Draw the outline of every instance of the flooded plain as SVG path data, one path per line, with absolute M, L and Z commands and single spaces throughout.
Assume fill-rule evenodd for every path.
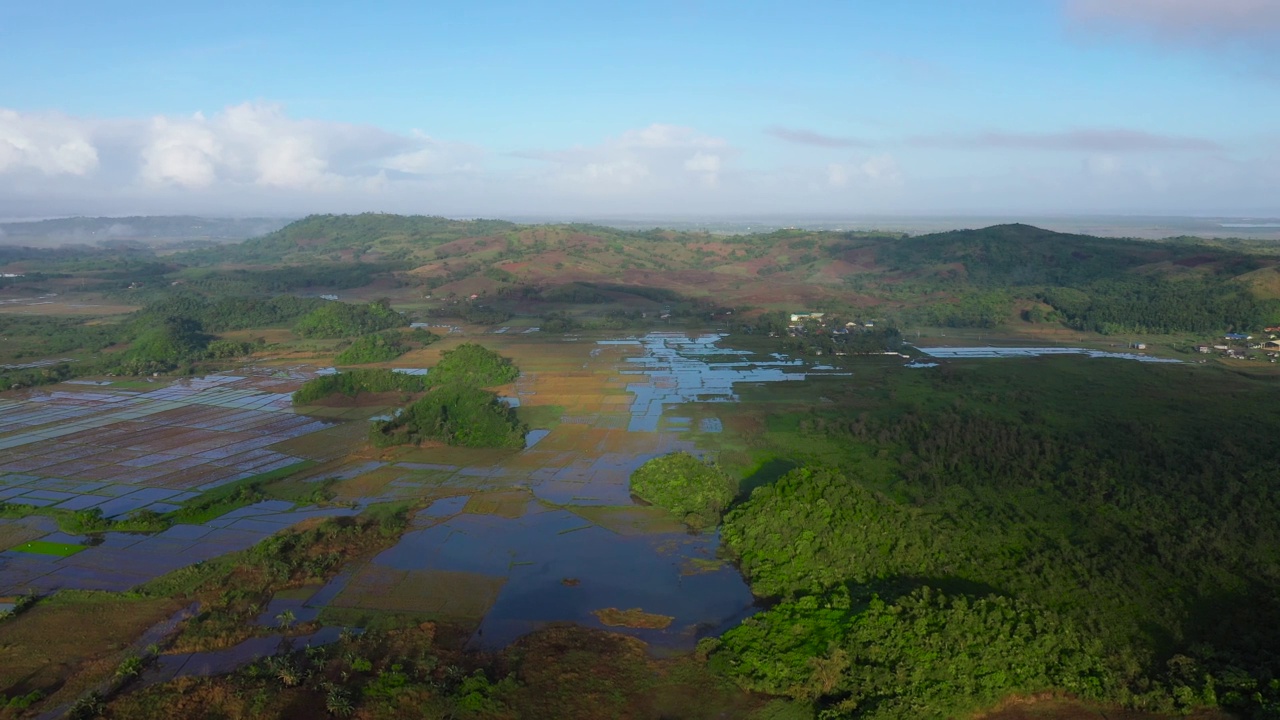
M 293 485 L 313 483 L 331 496 L 318 504 L 265 500 L 160 532 L 77 535 L 62 532 L 53 516 L 0 517 L 0 600 L 64 589 L 125 590 L 185 566 L 248 548 L 269 536 L 311 518 L 356 514 L 378 503 L 409 503 L 420 508 L 396 545 L 345 568 L 328 582 L 280 592 L 260 613 L 258 636 L 217 652 L 163 656 L 147 680 L 227 671 L 284 647 L 277 620 L 283 615 L 321 629 L 295 642 L 330 643 L 341 628 L 386 627 L 437 619 L 472 628 L 471 646 L 496 650 L 547 624 L 566 622 L 631 634 L 657 653 L 689 651 L 701 637 L 720 633 L 756 610 L 754 599 L 737 569 L 720 559 L 717 533 L 691 534 L 665 511 L 636 502 L 629 493 L 629 475 L 646 460 L 679 450 L 712 455 L 735 436 L 724 431 L 746 387 L 851 374 L 777 355 L 763 358 L 721 346 L 721 334 L 654 333 L 604 340 L 510 332 L 492 342 L 523 370 L 517 382 L 501 389 L 501 398 L 531 424 L 524 449 L 502 451 L 433 446 L 374 449 L 365 442 L 369 421 L 397 412 L 389 399 L 294 408 L 290 396 L 305 380 L 334 370 L 310 366 L 253 366 L 200 378 L 172 380 L 82 380 L 0 397 L 0 502 L 41 512 L 87 510 L 118 521 L 142 512 L 167 514 L 224 485 L 273 473 L 288 474 Z M 905 366 L 928 369 L 944 359 L 1021 357 L 1064 354 L 1168 362 L 1141 355 L 1068 348 L 919 348 L 928 357 Z M 433 359 L 422 355 L 400 371 L 419 374 Z
M 629 475 L 646 460 L 677 450 L 697 451 L 691 433 L 721 431 L 720 419 L 704 416 L 695 427 L 679 410 L 689 403 L 729 403 L 737 400 L 734 384 L 799 381 L 808 375 L 798 363 L 780 358 L 764 363 L 748 361 L 746 354 L 717 347 L 722 335 L 652 334 L 634 339 L 568 342 L 554 348 L 559 367 L 541 366 L 537 358 L 515 352 L 523 373 L 510 396 L 513 407 L 554 409 L 555 421 L 531 431 L 525 451 L 504 454 L 447 448 L 412 450 L 350 479 L 364 503 L 435 494 L 449 495 L 420 513 L 399 544 L 336 580 L 301 607 L 320 610 L 319 619 L 333 623 L 377 624 L 380 615 L 400 618 L 443 617 L 476 623 L 473 645 L 494 650 L 549 622 L 570 622 L 630 633 L 659 649 L 688 650 L 703 636 L 722 631 L 753 611 L 753 598 L 737 570 L 717 559 L 718 537 L 714 534 L 692 535 L 660 509 L 640 506 L 630 498 Z M 670 619 L 664 629 L 608 626 L 600 618 L 601 610 L 633 609 Z
M 629 494 L 629 475 L 646 460 L 680 449 L 698 453 L 695 435 L 722 431 L 722 420 L 702 404 L 737 402 L 736 384 L 797 382 L 818 371 L 778 356 L 760 363 L 718 345 L 723 336 L 664 333 L 600 341 L 510 333 L 501 348 L 523 368 L 521 378 L 503 394 L 508 404 L 537 418 L 521 452 L 439 447 L 372 449 L 363 444 L 369 418 L 395 411 L 387 407 L 293 407 L 289 396 L 304 380 L 333 370 L 313 367 L 247 367 L 236 372 L 172 381 L 80 381 L 0 398 L 0 502 L 69 511 L 94 510 L 113 520 L 141 512 L 167 513 L 224 484 L 295 467 L 295 477 L 331 487 L 334 499 L 318 506 L 275 500 L 258 502 L 197 524 L 178 524 L 152 535 L 112 532 L 88 536 L 63 534 L 51 517 L 0 518 L 0 597 L 68 589 L 124 590 L 192 563 L 244 549 L 296 523 L 314 517 L 355 514 L 374 503 L 408 501 L 425 506 L 397 545 L 320 586 L 283 593 L 264 611 L 260 625 L 286 610 L 299 621 L 317 620 L 327 627 L 376 626 L 437 618 L 471 625 L 477 647 L 500 648 L 546 623 L 571 622 L 629 633 L 662 650 L 689 650 L 701 636 L 720 632 L 753 611 L 753 598 L 737 570 L 717 559 L 717 534 L 691 535 L 664 511 L 635 503 Z M 205 673 L 277 646 L 272 638 L 258 638 L 255 645 L 216 657 L 170 658 L 161 664 L 167 674 Z M 665 619 L 661 629 L 609 625 L 623 609 Z M 681 408 L 702 406 L 696 420 Z

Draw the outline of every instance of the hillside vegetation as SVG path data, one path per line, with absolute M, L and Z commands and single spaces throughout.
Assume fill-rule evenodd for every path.
M 893 233 L 782 231 L 767 234 L 730 236 L 656 230 L 639 232 L 583 225 L 518 226 L 513 223 L 367 214 L 356 216 L 312 216 L 261 238 L 223 249 L 220 259 L 206 252 L 178 257 L 186 262 L 345 263 L 371 267 L 438 296 L 482 293 L 484 310 L 469 305 L 456 312 L 502 318 L 540 304 L 599 305 L 629 295 L 667 304 L 688 297 L 738 304 L 863 308 L 903 324 L 992 327 L 1015 319 L 1013 308 L 1018 298 L 1042 303 L 1050 309 L 1033 319 L 1104 333 L 1198 331 L 1257 327 L 1280 316 L 1271 284 L 1258 280 L 1257 271 L 1276 266 L 1275 256 L 1248 252 L 1231 244 L 1187 241 L 1158 242 L 1064 234 L 1017 224 L 908 237 Z

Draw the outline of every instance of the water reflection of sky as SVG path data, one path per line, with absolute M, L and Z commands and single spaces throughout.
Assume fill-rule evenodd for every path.
M 749 352 L 722 348 L 716 345 L 724 336 L 720 334 L 694 336 L 672 333 L 652 333 L 634 341 L 604 341 L 608 343 L 632 342 L 643 348 L 643 355 L 627 358 L 628 368 L 621 373 L 642 377 L 626 386 L 627 391 L 635 395 L 628 430 L 656 432 L 665 409 L 679 404 L 695 402 L 735 402 L 739 399 L 734 389 L 735 383 L 751 383 L 801 381 L 813 372 L 803 371 L 801 362 L 776 355 L 769 361 L 748 361 Z M 724 362 L 717 358 L 739 355 L 743 360 Z
M 1163 358 L 1131 353 L 1124 353 L 1066 347 L 985 347 L 918 347 L 920 351 L 932 357 L 953 359 L 968 358 L 1021 358 L 1054 355 L 1084 355 L 1091 358 L 1109 358 L 1158 363 L 1181 363 L 1178 359 Z
M 631 506 L 628 475 L 645 460 L 679 449 L 693 450 L 688 433 L 722 431 L 719 418 L 680 416 L 679 407 L 690 402 L 737 402 L 735 384 L 802 380 L 813 371 L 780 356 L 752 362 L 746 353 L 716 346 L 722 335 L 654 334 L 592 345 L 585 362 L 602 372 L 623 372 L 631 402 L 588 418 L 588 427 L 563 419 L 564 430 L 536 429 L 510 464 L 405 462 L 359 459 L 328 469 L 323 477 L 350 481 L 372 473 L 404 472 L 356 507 L 298 508 L 283 502 L 258 503 L 200 525 L 178 525 L 155 535 L 111 533 L 95 539 L 59 534 L 52 519 L 35 517 L 4 522 L 25 537 L 93 546 L 68 557 L 0 551 L 0 592 L 49 591 L 65 587 L 122 590 L 188 564 L 241 550 L 299 521 L 318 516 L 354 513 L 371 501 L 422 496 L 424 488 L 514 491 L 525 495 L 518 513 L 482 514 L 466 511 L 468 496 L 440 499 L 423 511 L 402 540 L 371 563 L 389 572 L 464 573 L 492 578 L 498 587 L 474 639 L 479 646 L 500 647 L 546 622 L 569 621 L 602 628 L 593 611 L 634 608 L 675 618 L 668 630 L 619 629 L 663 647 L 688 649 L 700 636 L 727 628 L 752 611 L 753 599 L 741 576 L 730 565 L 716 566 L 717 535 L 691 536 L 666 524 L 662 531 L 628 531 L 589 520 L 585 508 Z M 0 400 L 0 500 L 69 509 L 98 508 L 109 518 L 143 508 L 167 512 L 207 488 L 298 461 L 268 446 L 334 427 L 336 422 L 294 414 L 288 394 L 304 380 L 327 371 L 274 370 L 186 379 L 142 392 L 109 387 L 33 393 L 20 401 Z M 338 597 L 359 573 L 349 570 L 310 596 L 276 598 L 258 620 L 269 625 L 286 609 L 298 620 L 311 620 Z M 278 637 L 219 654 L 190 656 L 164 663 L 162 676 L 228 670 L 252 655 L 274 651 Z M 589 450 L 552 443 L 585 430 L 610 439 Z M 316 460 L 346 451 L 318 445 Z M 689 571 L 693 559 L 709 563 Z M 520 405 L 522 391 L 508 403 Z
M 534 430 L 524 451 L 512 464 L 534 468 L 515 475 L 504 466 L 459 468 L 448 486 L 462 487 L 458 479 L 502 480 L 528 492 L 528 499 L 502 513 L 467 512 L 467 497 L 442 499 L 419 515 L 414 527 L 396 546 L 378 555 L 364 572 L 368 578 L 412 584 L 404 575 L 445 579 L 452 573 L 479 574 L 501 583 L 472 641 L 481 647 L 500 648 L 544 623 L 568 621 L 603 628 L 593 612 L 606 608 L 637 609 L 674 618 L 667 630 L 616 628 L 662 647 L 689 649 L 702 635 L 722 631 L 753 611 L 753 596 L 733 566 L 714 564 L 719 542 L 716 534 L 688 535 L 668 520 L 663 531 L 622 531 L 596 523 L 574 508 L 632 507 L 628 477 L 642 462 L 675 449 L 693 450 L 686 433 L 722 431 L 720 418 L 679 416 L 680 405 L 738 401 L 735 384 L 799 381 L 814 373 L 800 362 L 776 355 L 758 362 L 747 353 L 717 346 L 723 336 L 653 333 L 642 337 L 598 342 L 589 352 L 585 367 L 623 373 L 632 401 L 616 410 L 620 424 L 601 417 L 586 418 L 595 429 L 633 449 L 629 452 L 542 450 L 549 437 L 576 437 L 585 431 L 581 423 L 561 424 L 562 430 Z M 333 596 L 353 580 L 346 576 L 335 581 L 326 593 Z

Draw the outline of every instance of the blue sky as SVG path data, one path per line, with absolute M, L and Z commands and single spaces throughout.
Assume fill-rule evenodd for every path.
M 0 217 L 181 212 L 244 214 L 377 210 L 465 215 L 1017 214 L 1075 213 L 1280 215 L 1280 43 L 1280 3 L 1270 0 L 920 0 L 905 4 L 840 0 L 800 3 L 679 0 L 638 3 L 509 2 L 255 3 L 92 2 L 48 0 L 0 7 Z

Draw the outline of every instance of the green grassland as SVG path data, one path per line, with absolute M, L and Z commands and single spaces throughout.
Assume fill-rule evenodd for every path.
M 67 557 L 83 550 L 85 546 L 74 544 L 45 541 L 36 540 L 23 543 L 10 549 L 19 552 L 49 555 L 61 557 Z

